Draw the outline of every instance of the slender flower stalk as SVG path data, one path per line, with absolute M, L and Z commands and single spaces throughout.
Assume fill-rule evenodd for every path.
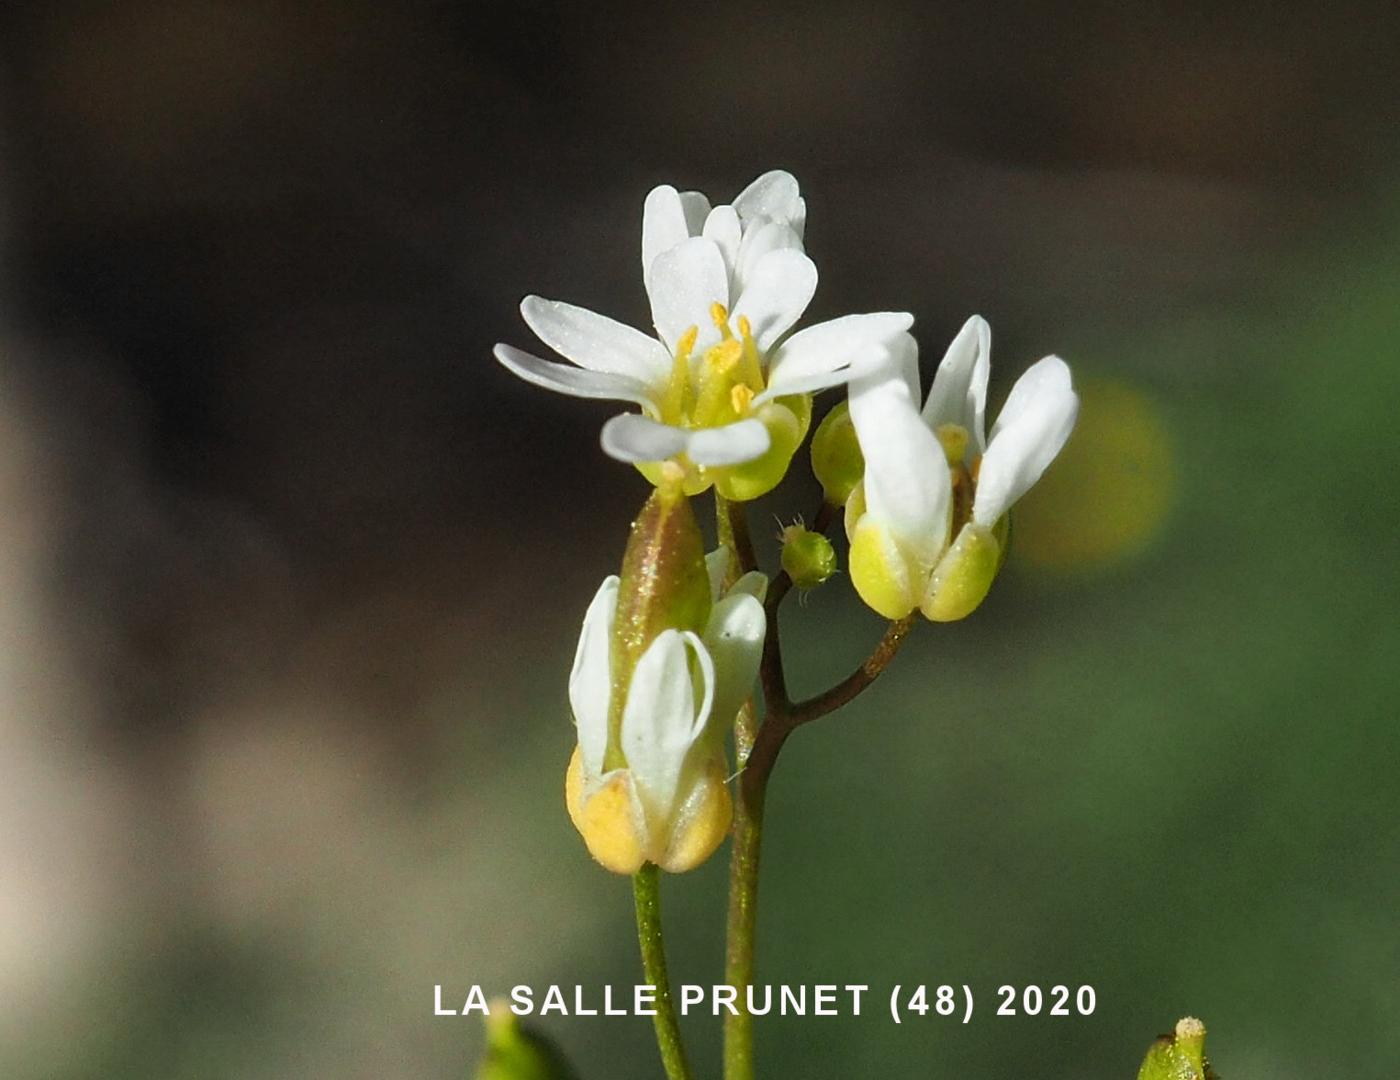
M 788 699 L 778 634 L 778 607 L 792 584 L 785 573 L 778 576 L 765 606 L 768 625 L 760 671 L 764 688 L 765 715 L 758 726 L 752 701 L 746 704 L 736 721 L 735 740 L 739 778 L 734 805 L 726 937 L 726 983 L 738 990 L 737 1011 L 724 1017 L 724 1080 L 753 1080 L 753 1018 L 747 1009 L 747 989 L 754 981 L 760 863 L 767 788 L 780 751 L 791 731 L 844 705 L 868 688 L 892 661 L 916 620 L 912 616 L 891 623 L 875 650 L 852 674 L 825 693 L 797 704 Z M 717 499 L 717 531 L 741 568 L 752 565 L 753 551 L 743 506 Z M 827 527 L 834 515 L 825 503 L 813 522 L 821 529 Z
M 670 985 L 665 953 L 660 901 L 659 869 L 653 864 L 646 864 L 632 877 L 640 948 L 646 982 L 656 988 L 654 1026 L 662 1063 L 668 1080 L 691 1080 L 692 1076 L 682 1038 Z

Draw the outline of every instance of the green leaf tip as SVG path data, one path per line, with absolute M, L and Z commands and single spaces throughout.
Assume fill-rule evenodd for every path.
M 1217 1080 L 1204 1055 L 1206 1029 L 1201 1021 L 1191 1016 L 1178 1020 L 1173 1035 L 1161 1035 L 1149 1049 L 1138 1075 L 1138 1080 Z
M 548 1038 L 522 1025 L 503 1000 L 495 1000 L 490 1005 L 490 1010 L 485 1019 L 486 1037 L 486 1050 L 472 1080 L 578 1080 L 578 1077 L 557 1046 Z

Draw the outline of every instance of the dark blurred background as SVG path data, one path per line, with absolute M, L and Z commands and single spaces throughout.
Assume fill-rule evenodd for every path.
M 812 316 L 886 307 L 916 311 L 926 380 L 951 333 L 975 310 L 994 325 L 994 401 L 1029 362 L 1052 350 L 1071 361 L 1085 404 L 1071 447 L 1020 513 L 1009 571 L 973 620 L 921 631 L 885 682 L 853 709 L 793 741 L 771 793 L 759 973 L 771 982 L 971 983 L 980 993 L 975 1021 L 763 1020 L 759 1064 L 765 1077 L 1132 1076 L 1149 1038 L 1187 1012 L 1205 1017 L 1221 1073 L 1230 1079 L 1394 1075 L 1400 1056 L 1396 559 L 1400 310 L 1400 19 L 1393 4 L 1319 5 L 635 5 L 134 2 L 5 6 L 0 33 L 0 970 L 0 1076 L 27 1078 L 445 1078 L 463 1076 L 482 1043 L 477 1021 L 432 1018 L 432 986 L 635 982 L 628 886 L 591 865 L 562 812 L 562 770 L 572 743 L 564 687 L 580 616 L 647 485 L 596 448 L 607 405 L 558 398 L 515 381 L 489 358 L 494 341 L 532 345 L 515 305 L 533 291 L 647 324 L 638 261 L 641 197 L 660 181 L 727 199 L 766 168 L 793 170 L 809 201 L 808 247 L 823 274 Z M 879 630 L 840 581 L 788 616 L 799 690 L 843 674 Z M 666 886 L 675 976 L 689 982 L 720 977 L 723 859 Z M 648 1021 L 581 1019 L 548 1024 L 588 1077 L 655 1077 Z M 996 985 L 1092 983 L 1099 1005 L 1091 1019 L 995 1018 Z M 812 511 L 813 489 L 801 458 L 790 486 L 754 519 Z M 687 1022 L 704 1074 L 716 1073 L 717 1024 Z

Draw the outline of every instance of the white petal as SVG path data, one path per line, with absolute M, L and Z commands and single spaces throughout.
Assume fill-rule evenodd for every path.
M 804 236 L 807 207 L 804 199 L 799 197 L 788 222 L 792 226 L 800 241 Z
M 713 660 L 715 673 L 714 714 L 716 724 L 729 724 L 752 691 L 761 658 L 766 628 L 766 616 L 760 599 L 746 593 L 732 594 L 714 606 L 704 634 L 704 640 Z
M 721 545 L 706 555 L 706 566 L 710 584 L 712 601 L 718 601 L 723 592 L 723 582 L 728 571 L 731 555 L 728 546 Z
M 653 262 L 658 255 L 687 239 L 690 235 L 682 198 L 675 188 L 669 185 L 662 185 L 653 189 L 645 198 L 643 210 L 642 245 L 643 282 L 649 281 Z
M 798 182 L 791 174 L 783 170 L 773 170 L 762 175 L 752 182 L 734 200 L 733 205 L 744 221 L 757 217 L 764 217 L 777 221 L 788 222 L 805 219 L 805 208 L 802 203 Z
M 629 376 L 611 373 L 590 371 L 569 365 L 547 361 L 506 344 L 497 344 L 492 352 L 502 365 L 527 382 L 561 393 L 580 398 L 630 401 L 649 408 L 654 407 L 652 392 L 646 383 Z
M 1073 392 L 1069 367 L 1059 357 L 1048 356 L 1030 367 L 1015 384 L 992 431 L 978 476 L 972 517 L 979 523 L 991 527 L 1039 478 L 1066 442 L 1077 418 L 1078 396 Z
M 760 396 L 764 399 L 791 393 L 804 392 L 813 376 L 827 376 L 843 370 L 880 347 L 887 345 L 912 326 L 913 316 L 903 312 L 883 312 L 845 316 L 803 329 L 781 344 L 769 359 L 768 389 Z M 839 378 L 824 385 L 845 381 Z
M 771 252 L 779 250 L 802 250 L 801 238 L 789 224 L 760 219 L 751 223 L 745 228 L 735 261 L 735 288 L 741 292 L 760 262 Z
M 760 351 L 766 351 L 798 321 L 813 297 L 817 282 L 817 271 L 814 263 L 804 254 L 791 248 L 769 252 L 757 265 L 745 281 L 743 290 L 731 313 L 735 318 L 730 325 L 737 325 L 737 315 L 746 316 L 751 323 L 755 341 Z
M 532 295 L 522 301 L 521 312 L 527 324 L 546 345 L 581 367 L 593 371 L 627 375 L 652 385 L 665 382 L 670 375 L 671 361 L 663 346 L 652 336 L 581 307 Z
M 700 639 L 692 633 L 667 630 L 659 634 L 637 662 L 630 683 L 622 720 L 622 745 L 629 769 L 642 795 L 656 814 L 669 815 L 678 781 L 688 750 L 702 733 L 711 713 L 714 688 L 714 666 Z M 701 701 L 697 704 L 689 663 L 694 654 L 702 683 Z
M 751 595 L 762 603 L 765 599 L 769 583 L 767 575 L 757 570 L 752 570 L 741 576 L 728 592 L 729 596 L 744 594 Z
M 708 199 L 703 193 L 696 191 L 689 191 L 678 194 L 689 236 L 697 236 L 702 234 L 703 227 L 711 210 L 711 205 Z
M 867 516 L 880 523 L 923 568 L 930 569 L 947 544 L 951 503 L 951 483 L 946 459 L 940 443 L 922 419 L 906 378 L 902 346 L 883 370 L 864 370 L 850 385 L 850 413 L 866 463 L 862 486 Z
M 569 681 L 569 697 L 577 728 L 580 749 L 585 775 L 593 779 L 601 775 L 605 756 L 611 687 L 610 660 L 611 637 L 616 608 L 619 577 L 611 576 L 604 581 L 587 609 Z
M 968 461 L 982 455 L 985 448 L 985 410 L 987 386 L 990 369 L 990 328 L 986 321 L 975 314 L 967 321 L 953 340 L 937 370 L 923 413 L 926 423 L 935 430 L 942 424 L 958 424 L 969 432 Z
M 701 235 L 713 241 L 719 248 L 725 263 L 728 276 L 731 300 L 735 296 L 738 259 L 743 234 L 738 216 L 732 206 L 721 205 L 710 212 L 704 224 Z
M 713 466 L 724 466 L 740 464 L 758 458 L 768 450 L 771 441 L 767 428 L 757 419 L 746 419 L 720 427 L 700 429 L 690 433 L 686 451 L 691 460 L 698 465 Z
M 678 340 L 691 326 L 698 327 L 697 354 L 719 341 L 719 332 L 711 318 L 711 308 L 714 303 L 726 304 L 728 300 L 728 278 L 723 258 L 717 245 L 709 239 L 696 237 L 688 239 L 658 255 L 652 265 L 652 273 L 647 285 L 654 322 L 663 342 L 674 352 Z
M 639 414 L 625 413 L 612 418 L 604 424 L 599 438 L 603 449 L 613 459 L 633 464 L 663 461 L 676 456 L 686 450 L 689 434 L 686 430 L 657 422 Z

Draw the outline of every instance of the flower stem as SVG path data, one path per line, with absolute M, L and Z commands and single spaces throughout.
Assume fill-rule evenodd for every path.
M 687 1060 L 669 983 L 665 954 L 660 904 L 659 868 L 648 862 L 633 877 L 633 885 L 639 941 L 646 982 L 656 988 L 654 1025 L 660 1057 L 668 1080 L 691 1080 L 692 1074 Z
M 724 1026 L 723 1080 L 753 1080 L 753 1018 L 747 1009 L 747 988 L 753 984 L 760 857 L 767 786 L 779 753 L 789 734 L 797 727 L 844 705 L 868 688 L 895 657 L 917 616 L 891 622 L 873 652 L 850 676 L 823 693 L 795 705 L 788 696 L 778 632 L 778 610 L 792 583 L 783 572 L 772 581 L 765 606 L 768 624 L 760 671 L 766 713 L 760 727 L 752 700 L 745 704 L 735 723 L 735 745 L 739 779 L 735 801 L 728 901 L 725 980 L 738 994 L 735 1012 L 726 1014 Z M 742 573 L 755 568 L 755 559 L 742 504 L 732 503 L 716 495 L 717 535 L 735 556 L 730 565 L 731 582 Z M 825 505 L 814 522 L 819 532 L 828 529 L 836 513 Z
M 753 1056 L 753 1018 L 747 1008 L 746 992 L 754 977 L 757 899 L 766 779 L 752 784 L 746 771 L 741 775 L 736 802 L 730 872 L 725 981 L 738 991 L 737 1012 L 726 1014 L 724 1025 L 723 1077 L 727 1080 L 752 1080 L 754 1075 Z M 745 766 L 741 757 L 740 768 Z

